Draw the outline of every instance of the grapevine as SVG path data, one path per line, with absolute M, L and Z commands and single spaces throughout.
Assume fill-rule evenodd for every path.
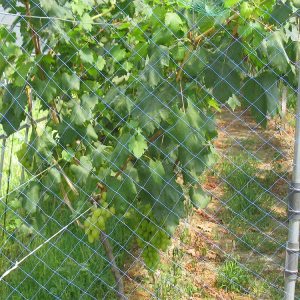
M 142 249 L 142 256 L 146 265 L 149 269 L 153 271 L 158 267 L 160 260 L 160 250 L 165 252 L 170 244 L 170 237 L 163 231 L 155 225 L 154 225 L 153 221 L 145 219 L 141 223 L 137 231 L 137 237 L 138 235 L 137 242 L 138 246 Z
M 90 243 L 101 241 L 101 233 L 107 249 L 111 248 L 104 232 L 109 232 L 115 248 L 130 250 L 137 243 L 148 270 L 159 268 L 160 253 L 166 251 L 181 219 L 187 217 L 186 202 L 192 203 L 196 208 L 205 207 L 209 201 L 198 179 L 215 163 L 214 139 L 218 136 L 214 115 L 223 107 L 232 105 L 233 100 L 249 109 L 259 126 L 265 127 L 269 118 L 278 113 L 279 83 L 295 88 L 296 82 L 295 66 L 297 43 L 285 37 L 284 29 L 298 26 L 292 17 L 300 5 L 298 0 L 288 1 L 262 0 L 244 1 L 233 0 L 213 1 L 128 0 L 114 1 L 58 1 L 0 0 L 0 4 L 9 12 L 25 16 L 18 19 L 22 41 L 22 52 L 15 35 L 4 26 L 0 27 L 0 81 L 8 83 L 0 88 L 0 123 L 7 136 L 13 135 L 29 118 L 31 123 L 29 142 L 24 142 L 17 154 L 19 161 L 34 179 L 26 185 L 20 194 L 24 214 L 37 214 L 41 202 L 57 200 L 67 205 L 71 214 L 80 213 L 92 207 L 91 214 L 82 218 L 84 230 Z M 38 126 L 33 119 L 46 115 L 47 121 Z
M 104 202 L 102 207 L 97 208 L 95 207 L 92 208 L 92 212 L 91 216 L 87 218 L 84 222 L 85 233 L 87 234 L 89 242 L 92 243 L 96 240 L 98 239 L 100 231 L 105 231 L 105 225 L 107 221 L 111 216 L 115 214 L 115 210 L 113 206 L 108 209 L 108 204 Z

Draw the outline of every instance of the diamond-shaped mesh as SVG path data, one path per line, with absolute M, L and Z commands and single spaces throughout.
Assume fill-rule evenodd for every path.
M 297 268 L 299 251 L 298 171 L 298 93 L 299 27 L 297 1 L 254 0 L 248 1 L 226 0 L 222 1 L 90 0 L 32 0 L 16 1 L 0 1 L 0 295 L 1 299 L 280 299 L 300 299 Z

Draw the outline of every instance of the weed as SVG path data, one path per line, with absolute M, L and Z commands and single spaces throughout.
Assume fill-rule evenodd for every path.
M 190 243 L 191 239 L 190 235 L 189 230 L 187 227 L 183 227 L 185 228 L 181 231 L 179 238 L 180 236 L 180 241 L 184 244 L 186 245 Z
M 244 269 L 235 261 L 233 260 L 229 260 L 224 263 L 220 268 L 218 272 L 217 281 L 217 285 L 221 288 L 227 290 L 225 291 L 240 292 L 244 292 L 248 290 L 251 281 L 251 277 L 249 273 Z

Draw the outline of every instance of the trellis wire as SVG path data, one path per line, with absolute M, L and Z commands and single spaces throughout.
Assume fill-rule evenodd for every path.
M 222 104 L 223 111 L 228 112 L 233 119 L 225 128 L 220 125 L 217 125 L 219 132 L 223 132 L 231 140 L 232 144 L 228 149 L 226 153 L 219 154 L 222 159 L 228 162 L 234 168 L 232 172 L 224 176 L 221 172 L 216 170 L 212 166 L 207 166 L 209 171 L 215 172 L 222 184 L 231 188 L 234 192 L 227 200 L 211 191 L 207 191 L 218 201 L 219 205 L 215 210 L 207 210 L 206 212 L 210 218 L 216 222 L 220 228 L 229 231 L 235 240 L 247 246 L 251 249 L 249 258 L 241 261 L 234 255 L 233 251 L 227 251 L 215 241 L 209 241 L 205 234 L 198 229 L 197 236 L 210 243 L 211 247 L 218 250 L 226 258 L 233 261 L 241 268 L 252 275 L 256 279 L 260 280 L 272 289 L 277 289 L 282 294 L 284 294 L 283 286 L 275 281 L 282 276 L 284 267 L 282 261 L 278 261 L 280 256 L 284 250 L 284 242 L 275 238 L 272 234 L 278 229 L 288 230 L 287 219 L 285 216 L 281 219 L 274 215 L 272 211 L 260 206 L 256 203 L 259 198 L 262 198 L 264 193 L 271 195 L 276 201 L 279 208 L 285 205 L 285 200 L 281 198 L 272 191 L 275 181 L 270 187 L 266 187 L 261 184 L 258 179 L 259 175 L 263 174 L 263 170 L 257 170 L 256 177 L 251 177 L 244 187 L 235 187 L 229 180 L 230 176 L 237 170 L 243 174 L 248 176 L 247 172 L 243 169 L 249 162 L 250 158 L 257 158 L 262 148 L 266 146 L 274 150 L 279 150 L 272 143 L 271 138 L 267 139 L 257 131 L 258 125 L 254 127 L 249 126 L 245 120 L 243 114 L 246 114 L 250 108 L 245 109 L 241 114 L 230 110 L 227 106 Z M 87 211 L 79 214 L 69 223 L 65 225 L 55 219 L 55 214 L 59 208 L 65 204 L 65 201 L 58 196 L 52 196 L 59 199 L 60 203 L 49 216 L 46 212 L 43 212 L 48 218 L 43 227 L 39 230 L 34 229 L 36 235 L 45 239 L 45 242 L 43 242 L 32 250 L 21 244 L 24 249 L 19 255 L 15 261 L 10 260 L 10 257 L 5 258 L 13 265 L 0 275 L 0 281 L 11 288 L 10 298 L 18 294 L 22 297 L 21 285 L 27 278 L 31 278 L 39 288 L 35 290 L 35 294 L 30 299 L 37 298 L 40 289 L 44 290 L 56 299 L 60 299 L 70 286 L 77 288 L 82 292 L 81 298 L 87 296 L 91 298 L 96 299 L 89 291 L 92 286 L 99 281 L 110 289 L 118 292 L 115 286 L 109 286 L 101 277 L 105 270 L 90 270 L 88 271 L 94 279 L 87 286 L 83 287 L 77 286 L 73 281 L 82 273 L 80 268 L 71 280 L 60 274 L 59 269 L 68 259 L 72 259 L 71 253 L 66 253 L 65 249 L 61 249 L 55 243 L 54 238 L 65 235 L 72 235 L 79 245 L 88 248 L 92 252 L 91 256 L 88 260 L 99 257 L 105 260 L 110 265 L 109 261 L 99 253 L 94 249 L 85 241 L 84 237 L 77 236 L 68 229 L 75 221 L 82 217 L 86 217 Z M 34 257 L 37 261 L 36 268 L 41 260 L 37 255 L 37 252 L 48 244 L 59 251 L 65 257 L 61 263 L 57 270 L 52 270 L 52 274 L 46 282 L 41 283 L 38 278 L 22 269 L 22 264 L 30 257 Z M 240 218 L 251 229 L 253 229 L 264 237 L 261 243 L 268 242 L 276 243 L 275 249 L 271 254 L 267 254 L 242 239 L 245 237 L 236 232 L 230 227 L 231 223 L 225 224 L 220 221 L 218 216 L 225 210 L 226 209 L 231 212 L 234 218 Z M 256 151 L 249 150 L 238 140 L 234 136 L 230 136 L 229 127 L 235 122 L 244 122 L 250 133 L 257 135 L 262 144 Z M 217 2 L 213 1 L 183 1 L 179 1 L 194 10 L 205 13 L 210 16 L 216 17 L 225 11 L 221 1 Z M 263 271 L 251 269 L 247 264 L 251 257 L 256 255 L 261 259 L 268 260 L 276 270 L 280 269 L 276 280 L 270 281 L 264 277 Z M 65 284 L 64 289 L 57 295 L 47 287 L 47 284 L 57 273 Z M 111 236 L 106 237 L 120 248 L 115 254 L 116 256 L 123 252 L 130 256 L 134 262 L 131 265 L 141 260 L 141 255 L 134 253 L 130 253 L 126 248 L 127 240 L 123 246 Z M 261 190 L 262 195 L 254 202 L 245 195 L 243 191 L 251 183 L 257 184 Z M 237 164 L 231 156 L 229 152 L 234 146 L 238 146 L 246 152 L 247 157 L 241 165 Z M 145 291 L 149 293 L 149 297 L 155 299 L 161 299 L 152 291 L 147 286 L 137 282 L 135 278 L 129 275 L 119 267 L 121 278 L 129 279 Z M 13 272 L 17 272 L 18 269 L 25 273 L 24 280 L 20 282 L 17 286 L 11 286 L 9 280 L 4 280 L 10 273 L 13 277 Z M 5 148 L 7 148 L 7 136 L 3 133 L 0 137 L 3 141 L 2 148 L 0 166 L 0 188 L 3 180 Z M 14 192 L 23 188 L 32 178 L 25 178 L 21 175 L 20 184 L 10 190 L 0 197 L 0 205 L 3 200 Z M 243 210 L 237 212 L 230 206 L 230 202 L 234 200 L 237 195 L 249 203 Z M 271 232 L 264 232 L 259 226 L 259 222 L 266 218 L 277 223 L 277 227 L 272 229 Z M 50 221 L 55 223 L 62 228 L 48 238 L 42 230 Z M 243 213 L 250 209 L 254 207 L 262 214 L 261 219 L 253 221 L 244 216 Z M 57 21 L 72 22 L 76 27 L 81 21 L 43 16 L 30 16 L 30 18 L 41 19 L 46 19 L 50 22 Z M 241 291 L 246 294 L 250 293 L 246 287 L 229 277 L 226 272 L 219 270 L 219 274 L 224 277 L 230 282 L 238 285 Z M 19 130 L 25 129 L 27 132 L 24 136 L 21 132 L 19 135 L 20 140 L 28 144 L 28 132 L 31 125 L 27 123 L 21 126 Z M 283 174 L 279 173 L 275 170 L 270 171 L 276 178 L 284 180 L 286 185 L 289 183 L 287 176 L 289 172 L 287 169 Z M 4 12 L 0 12 L 0 15 L 22 18 L 26 23 L 29 16 Z M 2 229 L 4 233 L 8 235 L 10 240 L 22 243 L 12 233 L 11 235 L 5 226 Z M 119 115 L 108 103 L 104 109 L 112 111 L 124 122 L 125 118 Z M 169 283 L 179 294 L 183 292 L 181 287 L 169 281 Z M 178 268 L 185 271 L 185 266 L 173 259 L 172 263 Z M 154 147 L 163 154 L 170 159 L 173 150 L 166 154 L 153 143 Z M 132 207 L 132 203 L 127 203 L 135 210 L 142 214 L 144 219 L 149 219 L 148 216 L 141 213 L 137 207 Z M 78 186 L 78 182 L 73 182 L 74 187 L 86 195 L 86 192 Z M 114 26 L 111 24 L 103 23 L 94 21 L 94 25 Z M 47 120 L 45 117 L 36 121 L 37 126 Z M 220 55 L 225 54 L 228 49 L 222 50 L 215 47 L 219 52 Z M 11 208 L 4 205 L 7 210 L 18 216 Z M 123 222 L 121 217 L 115 216 L 116 222 Z M 47 259 L 44 255 L 42 261 L 47 267 Z M 178 242 L 182 243 L 178 237 L 174 237 L 174 243 Z M 136 232 L 131 229 L 131 236 L 137 236 Z M 163 178 L 162 179 L 166 186 L 171 184 Z M 236 90 L 237 94 L 241 97 L 243 96 L 240 90 Z M 115 192 L 127 202 L 117 189 Z M 82 48 L 72 45 L 77 52 Z M 123 299 L 130 299 L 131 294 L 127 294 Z M 113 75 L 107 79 L 113 85 L 112 79 Z M 100 183 L 102 179 L 96 174 L 92 174 L 97 177 Z M 234 63 L 238 69 L 242 67 L 234 61 Z M 21 219 L 26 224 L 27 216 Z M 67 67 L 67 61 L 60 61 Z M 85 136 L 80 136 L 83 140 L 87 141 Z M 161 253 L 162 256 L 168 258 L 168 255 Z M 79 261 L 73 260 L 74 263 L 79 265 Z M 190 135 L 185 137 L 184 141 L 189 139 Z M 135 182 L 136 186 L 140 186 L 139 182 Z M 104 294 L 103 299 L 110 296 Z M 216 83 L 216 85 L 222 84 L 222 81 Z M 96 95 L 94 91 L 90 89 L 90 92 Z M 45 187 L 49 192 L 51 187 Z M 1 254 L 3 247 L 1 244 L 0 248 Z M 211 272 L 216 272 L 212 266 Z M 181 96 L 185 99 L 184 91 Z M 97 37 L 90 37 L 96 41 Z M 30 253 L 24 255 L 25 250 Z M 206 260 L 199 257 L 199 261 Z M 129 175 L 123 172 L 124 177 Z M 162 100 L 156 97 L 158 101 L 162 102 Z M 183 221 L 189 226 L 187 220 Z M 49 77 L 49 82 L 54 79 Z M 68 150 L 61 146 L 63 150 L 68 151 Z M 63 175 L 62 170 L 57 170 Z M 263 269 L 267 268 L 266 262 Z M 49 248 L 50 256 L 52 248 Z M 189 153 L 194 155 L 188 148 Z M 23 172 L 24 168 L 19 165 Z M 140 82 L 139 78 L 134 79 Z M 148 101 L 146 98 L 141 101 Z M 170 99 L 169 104 L 174 99 Z M 116 163 L 112 161 L 112 166 Z M 146 191 L 152 196 L 150 191 Z M 174 213 L 169 209 L 169 213 Z M 252 106 L 256 107 L 255 102 Z M 43 129 L 42 124 L 39 128 Z M 189 80 L 195 80 L 193 77 Z M 211 288 L 206 285 L 207 289 Z M 122 94 L 122 90 L 118 90 Z M 299 277 L 295 276 L 295 280 Z

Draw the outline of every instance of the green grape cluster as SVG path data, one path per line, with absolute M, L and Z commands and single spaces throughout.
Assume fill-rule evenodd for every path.
M 89 243 L 92 243 L 99 238 L 100 231 L 104 231 L 105 229 L 107 220 L 113 215 L 115 214 L 115 208 L 113 207 L 108 208 L 108 204 L 107 203 L 103 203 L 103 207 L 93 207 L 92 210 L 91 216 L 88 217 L 84 222 L 85 233 L 87 234 Z
M 137 241 L 138 245 L 142 250 L 142 256 L 147 267 L 152 270 L 156 269 L 160 261 L 159 250 L 166 251 L 170 243 L 170 239 L 168 235 L 149 220 L 143 220 L 137 231 L 138 237 Z
M 300 8 L 300 0 L 292 0 L 292 2 L 296 9 L 297 7 L 297 9 Z

